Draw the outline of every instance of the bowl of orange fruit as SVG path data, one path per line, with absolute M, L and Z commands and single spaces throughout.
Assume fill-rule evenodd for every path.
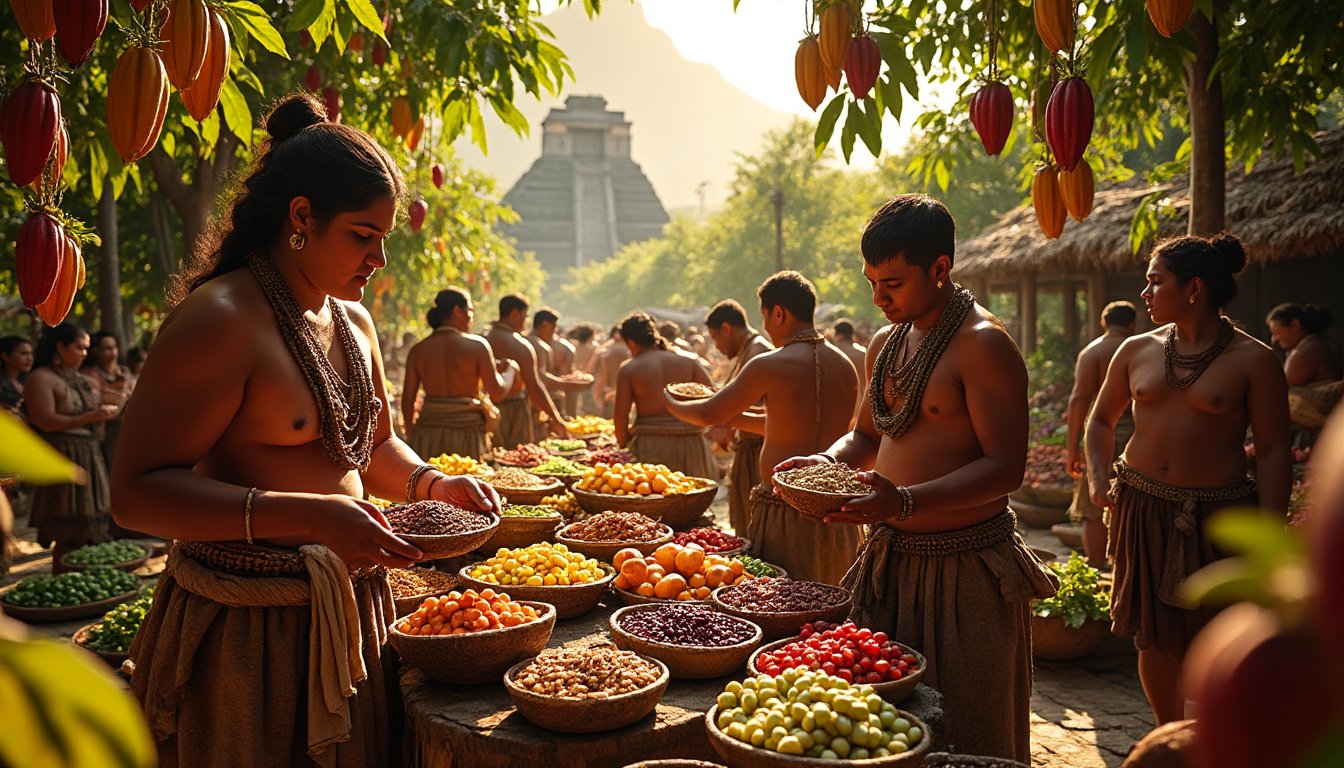
M 604 511 L 637 512 L 667 524 L 675 529 L 689 527 L 699 520 L 712 503 L 718 487 L 717 481 L 707 478 L 691 477 L 660 464 L 634 463 L 609 465 L 599 462 L 588 469 L 580 480 L 571 488 L 571 492 L 583 508 L 594 515 Z
M 697 544 L 681 545 L 669 542 L 660 546 L 649 556 L 634 548 L 621 549 L 613 557 L 612 562 L 618 573 L 613 584 L 624 605 L 646 604 L 673 601 L 707 601 L 714 589 L 720 586 L 735 585 L 753 577 L 745 571 L 744 564 L 738 559 L 708 554 Z
M 427 598 L 410 614 L 392 623 L 388 632 L 389 640 L 401 658 L 420 669 L 432 679 L 449 684 L 497 683 L 504 672 L 517 661 L 538 654 L 550 639 L 557 617 L 556 607 L 543 602 L 514 600 L 508 593 L 488 588 L 481 590 L 452 591 L 440 596 Z

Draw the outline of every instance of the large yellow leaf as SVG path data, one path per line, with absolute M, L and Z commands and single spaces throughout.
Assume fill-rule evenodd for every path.
M 67 459 L 34 433 L 19 420 L 7 413 L 0 412 L 0 474 L 19 474 L 30 484 L 84 483 L 87 477 L 82 469 Z

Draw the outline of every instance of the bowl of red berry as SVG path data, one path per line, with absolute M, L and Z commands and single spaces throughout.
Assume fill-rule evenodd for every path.
M 727 557 L 731 557 L 747 552 L 751 545 L 751 539 L 734 535 L 714 528 L 702 527 L 677 533 L 672 541 L 683 546 L 693 543 L 698 545 L 708 554 L 715 554 Z
M 749 659 L 748 668 L 752 675 L 764 674 L 774 677 L 791 668 L 819 670 L 852 683 L 871 685 L 882 698 L 895 705 L 907 699 L 922 678 L 927 660 L 918 651 L 890 639 L 885 632 L 871 630 L 848 621 L 839 624 L 817 621 L 803 626 L 799 635 L 762 646 Z

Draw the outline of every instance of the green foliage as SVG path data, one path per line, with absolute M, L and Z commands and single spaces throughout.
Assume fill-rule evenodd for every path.
M 1080 628 L 1087 620 L 1102 620 L 1109 617 L 1110 599 L 1108 593 L 1099 586 L 1100 572 L 1088 564 L 1085 558 L 1074 551 L 1065 564 L 1046 563 L 1059 579 L 1059 589 L 1053 597 L 1033 602 L 1033 614 L 1040 617 L 1063 616 L 1067 627 Z

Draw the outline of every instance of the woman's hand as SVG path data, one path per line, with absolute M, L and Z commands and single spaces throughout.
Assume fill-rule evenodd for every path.
M 430 499 L 442 501 L 464 508 L 480 511 L 489 511 L 499 514 L 501 505 L 500 498 L 496 490 L 491 486 L 481 482 L 474 477 L 441 475 L 435 478 L 430 488 Z
M 396 536 L 381 511 L 372 503 L 344 495 L 332 495 L 289 497 L 306 506 L 312 540 L 331 549 L 351 568 L 364 568 L 380 565 L 388 567 L 406 567 L 421 559 L 424 555 L 419 549 Z
M 873 489 L 871 493 L 845 503 L 840 511 L 828 514 L 823 518 L 826 523 L 873 524 L 885 521 L 895 516 L 905 503 L 904 497 L 892 482 L 876 471 L 856 472 L 855 479 Z

